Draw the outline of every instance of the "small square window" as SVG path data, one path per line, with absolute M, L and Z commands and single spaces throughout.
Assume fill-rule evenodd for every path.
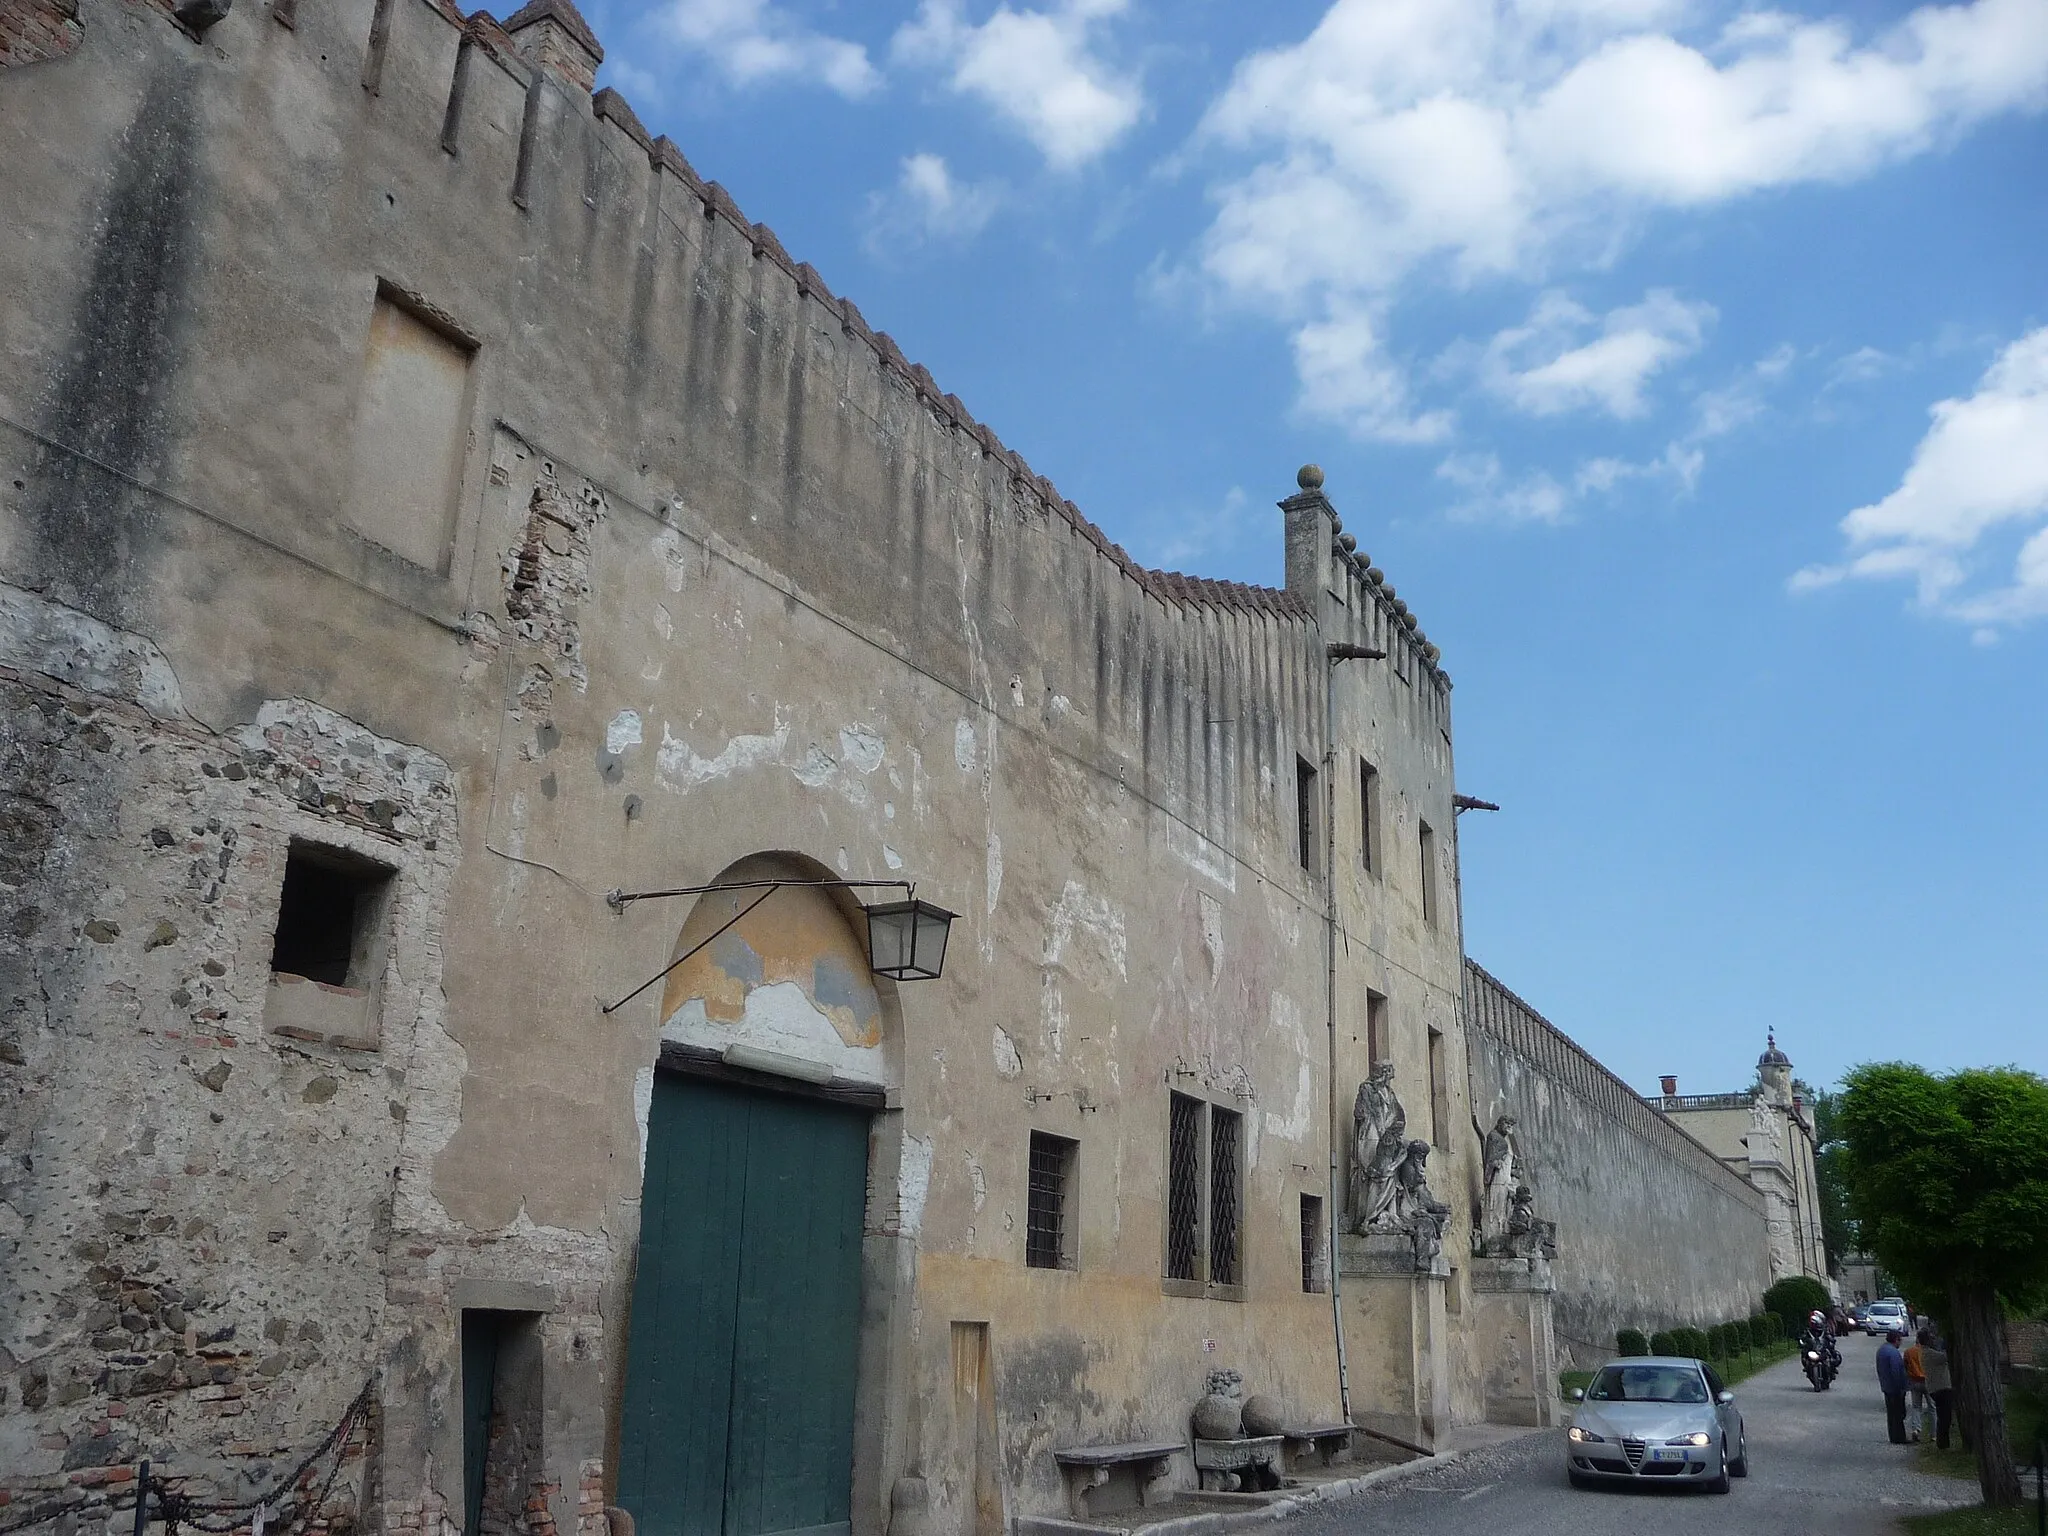
M 1391 1048 L 1388 998 L 1384 995 L 1368 989 L 1366 999 L 1368 1060 L 1371 1065 L 1391 1060 Z
M 330 985 L 369 990 L 382 972 L 385 908 L 394 873 L 390 868 L 346 851 L 293 841 L 288 856 L 273 944 L 272 971 Z
M 1077 1267 L 1073 1213 L 1073 1185 L 1079 1144 L 1069 1139 L 1034 1131 L 1030 1135 L 1026 1232 L 1026 1262 L 1029 1267 L 1067 1269 Z

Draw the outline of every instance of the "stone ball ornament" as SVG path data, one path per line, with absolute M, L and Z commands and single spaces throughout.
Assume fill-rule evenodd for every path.
M 1206 1394 L 1197 1404 L 1191 1416 L 1190 1425 L 1196 1439 L 1225 1440 L 1241 1438 L 1243 1404 L 1240 1394 L 1241 1374 L 1233 1370 L 1217 1370 L 1209 1373 Z
M 1283 1434 L 1287 1417 L 1280 1399 L 1269 1394 L 1260 1393 L 1244 1400 L 1241 1417 L 1244 1431 L 1247 1436 L 1269 1436 Z
M 1301 466 L 1297 473 L 1297 484 L 1303 491 L 1312 491 L 1321 489 L 1325 481 L 1324 473 L 1320 466 L 1310 463 Z
M 1357 540 L 1354 534 L 1347 532 L 1339 535 L 1339 543 L 1347 554 L 1354 552 L 1357 546 Z

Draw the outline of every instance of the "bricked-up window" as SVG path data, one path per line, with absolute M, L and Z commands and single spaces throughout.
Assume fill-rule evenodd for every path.
M 1026 1238 L 1026 1264 L 1034 1268 L 1076 1268 L 1074 1190 L 1078 1145 L 1074 1140 L 1032 1131 L 1029 1144 Z
M 289 849 L 273 946 L 272 970 L 338 986 L 373 987 L 383 967 L 383 932 L 393 872 L 390 868 L 346 851 L 293 841 Z
M 1428 1056 L 1431 1116 L 1431 1141 L 1437 1148 L 1447 1148 L 1449 1144 L 1450 1110 L 1448 1097 L 1449 1083 L 1444 1034 L 1433 1028 L 1428 1031 Z
M 374 299 L 357 393 L 351 472 L 344 514 L 347 524 L 367 539 L 416 566 L 439 572 L 446 568 L 469 429 L 474 344 L 422 314 L 388 288 Z
M 1380 795 L 1378 770 L 1368 762 L 1360 760 L 1360 781 L 1361 859 L 1363 868 L 1369 873 L 1378 874 L 1380 861 Z
M 1317 824 L 1317 770 L 1305 759 L 1297 757 L 1297 804 L 1296 809 L 1298 857 L 1301 868 L 1313 875 L 1318 867 L 1315 843 Z
M 1389 1004 L 1386 996 L 1368 989 L 1366 1000 L 1368 1059 L 1374 1065 L 1391 1059 Z
M 1438 921 L 1437 858 L 1436 837 L 1434 831 L 1426 822 L 1421 822 L 1419 833 L 1419 847 L 1421 874 L 1420 891 L 1423 916 L 1426 923 L 1434 927 Z
M 1302 1290 L 1306 1292 L 1323 1292 L 1327 1287 L 1323 1262 L 1324 1242 L 1324 1205 L 1321 1197 L 1303 1194 L 1300 1198 L 1300 1243 Z
M 1244 1281 L 1242 1214 L 1244 1205 L 1243 1118 L 1238 1112 L 1182 1093 L 1169 1095 L 1166 1220 L 1163 1288 L 1171 1294 L 1242 1300 Z

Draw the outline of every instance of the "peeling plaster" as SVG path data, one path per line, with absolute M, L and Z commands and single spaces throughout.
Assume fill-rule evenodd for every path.
M 1107 899 L 1090 894 L 1078 881 L 1068 880 L 1050 911 L 1045 956 L 1046 964 L 1059 966 L 1080 977 L 1106 986 L 1110 970 L 1119 980 L 1127 978 L 1127 941 L 1122 910 Z
M 976 732 L 971 722 L 963 718 L 956 722 L 954 741 L 954 753 L 957 766 L 963 773 L 975 771 L 978 754 Z
M 673 735 L 664 722 L 662 743 L 657 752 L 656 765 L 659 775 L 684 792 L 715 780 L 728 778 L 739 772 L 778 761 L 790 737 L 790 723 L 778 714 L 773 734 L 741 734 L 730 739 L 713 758 L 700 756 L 688 743 Z
M 1022 1073 L 1022 1062 L 1012 1037 L 999 1026 L 993 1029 L 993 1054 L 996 1072 L 1000 1078 L 1013 1079 Z
M 1000 835 L 990 832 L 986 854 L 985 900 L 986 912 L 992 916 L 997 908 L 1004 872 L 1003 847 Z
M 168 660 L 154 643 L 138 635 L 116 630 L 88 614 L 12 585 L 0 583 L 0 663 L 18 671 L 48 675 L 88 692 L 131 700 L 158 718 L 176 720 L 185 716 L 179 682 Z
M 720 1051 L 735 1043 L 744 1043 L 831 1068 L 836 1075 L 867 1084 L 886 1086 L 886 1068 L 880 1046 L 849 1046 L 826 1012 L 815 1005 L 798 983 L 782 980 L 748 990 L 741 1016 L 731 1023 L 708 1019 L 704 998 L 688 998 L 661 1027 L 661 1040 Z
M 905 1135 L 897 1176 L 897 1201 L 900 1226 L 905 1234 L 914 1236 L 919 1232 L 929 1191 L 934 1151 L 934 1139 Z
M 627 747 L 641 744 L 643 739 L 641 718 L 637 711 L 628 709 L 619 711 L 608 724 L 606 734 L 607 751 L 614 756 L 622 755 Z
M 987 1185 L 984 1170 L 972 1152 L 966 1152 L 963 1158 L 972 1193 L 972 1207 L 977 1214 L 985 1207 L 987 1195 Z M 973 1241 L 970 1228 L 969 1245 Z
M 901 856 L 894 848 L 884 843 L 882 853 L 885 864 L 891 871 L 900 871 L 904 868 L 905 862 Z

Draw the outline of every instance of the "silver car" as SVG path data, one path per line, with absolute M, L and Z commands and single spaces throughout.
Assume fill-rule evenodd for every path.
M 1641 1482 L 1654 1479 L 1703 1486 L 1715 1493 L 1728 1493 L 1730 1478 L 1748 1475 L 1745 1424 L 1734 1397 L 1711 1367 L 1693 1358 L 1647 1357 L 1615 1360 L 1601 1368 L 1588 1388 L 1572 1394 L 1576 1404 L 1567 1429 L 1567 1473 L 1574 1487 L 1594 1486 L 1604 1482 Z

